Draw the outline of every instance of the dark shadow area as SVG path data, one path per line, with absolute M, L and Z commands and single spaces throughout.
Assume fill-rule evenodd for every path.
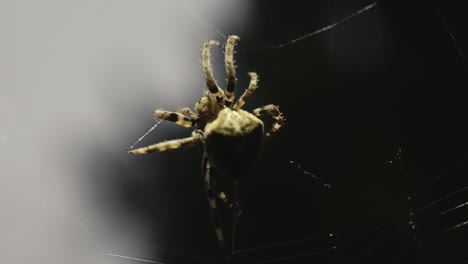
M 467 130 L 466 126 L 468 74 L 464 53 L 468 51 L 465 15 L 461 11 L 461 7 L 443 3 L 427 2 L 408 4 L 404 1 L 384 1 L 374 8 L 328 31 L 281 48 L 271 48 L 331 24 L 371 3 L 367 1 L 322 1 L 318 3 L 274 1 L 257 2 L 254 24 L 247 31 L 243 30 L 236 54 L 238 80 L 237 97 L 248 85 L 247 71 L 256 71 L 260 76 L 259 88 L 245 107 L 248 111 L 262 105 L 273 103 L 279 105 L 287 120 L 282 130 L 266 141 L 261 157 L 252 170 L 240 179 L 238 197 L 243 210 L 237 224 L 234 259 L 239 263 L 456 263 L 468 259 L 465 248 L 468 242 L 467 215 Z M 153 237 L 160 247 L 211 260 L 217 246 L 201 177 L 202 146 L 141 156 L 114 155 L 112 160 L 105 160 L 109 156 L 94 150 L 90 161 L 105 163 L 108 170 L 104 172 L 91 171 L 91 179 L 105 177 L 112 194 L 109 204 L 117 204 L 146 223 L 158 223 L 147 237 Z M 164 263 L 210 263 L 153 247 L 155 255 L 141 257 Z M 233 197 L 233 186 L 230 179 L 220 177 L 217 188 Z M 226 235 L 230 240 L 231 210 L 222 208 Z M 329 190 L 294 164 L 316 176 L 323 182 L 332 185 Z M 181 129 L 170 138 L 188 137 L 192 131 Z M 224 78 L 223 69 L 216 69 L 216 78 L 221 85 Z M 145 142 L 156 142 L 163 139 L 154 132 Z M 238 34 L 237 28 L 221 29 L 226 34 Z M 268 128 L 272 122 L 267 118 L 263 119 Z M 152 247 L 150 238 L 143 247 Z M 141 124 L 143 129 L 152 124 Z M 167 129 L 171 124 L 158 129 Z

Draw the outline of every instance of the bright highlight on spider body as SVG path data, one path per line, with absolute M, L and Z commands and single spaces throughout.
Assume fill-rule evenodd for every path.
M 234 104 L 234 90 L 237 83 L 234 60 L 234 46 L 239 40 L 239 36 L 229 36 L 225 48 L 225 64 L 227 76 L 225 93 L 219 86 L 214 78 L 210 57 L 210 51 L 213 46 L 220 46 L 219 42 L 211 40 L 204 43 L 202 51 L 202 66 L 206 81 L 207 90 L 204 96 L 195 103 L 194 110 L 187 108 L 181 108 L 175 112 L 158 109 L 154 113 L 156 118 L 172 122 L 188 128 L 195 128 L 190 137 L 165 141 L 128 151 L 133 154 L 146 154 L 196 145 L 203 142 L 205 148 L 202 165 L 202 172 L 204 176 L 209 202 L 215 222 L 215 230 L 221 249 L 224 249 L 224 240 L 219 219 L 216 212 L 217 204 L 217 199 L 223 200 L 224 193 L 217 193 L 215 189 L 214 173 L 222 174 L 237 180 L 241 175 L 245 174 L 255 161 L 263 145 L 265 137 L 269 137 L 280 129 L 285 120 L 277 105 L 270 104 L 254 109 L 251 113 L 241 109 L 252 95 L 257 87 L 258 77 L 254 72 L 249 73 L 251 79 L 248 87 Z M 265 114 L 270 115 L 274 120 L 272 127 L 266 134 L 264 131 L 264 124 L 258 117 Z

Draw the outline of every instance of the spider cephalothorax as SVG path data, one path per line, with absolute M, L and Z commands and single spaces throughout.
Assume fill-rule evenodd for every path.
M 208 90 L 202 98 L 198 100 L 194 107 L 194 111 L 188 108 L 181 108 L 176 113 L 160 109 L 155 111 L 155 117 L 164 120 L 171 121 L 183 126 L 196 128 L 190 137 L 166 141 L 129 151 L 133 154 L 147 154 L 152 152 L 178 148 L 203 143 L 205 147 L 202 168 L 210 206 L 215 220 L 215 229 L 221 248 L 223 248 L 224 240 L 216 210 L 217 206 L 216 201 L 217 197 L 226 200 L 223 193 L 218 194 L 215 189 L 214 172 L 228 176 L 236 180 L 248 170 L 258 155 L 263 145 L 264 138 L 279 130 L 285 119 L 277 106 L 272 104 L 259 107 L 250 113 L 241 109 L 257 88 L 258 77 L 256 73 L 249 73 L 251 78 L 249 86 L 234 104 L 234 90 L 236 83 L 236 76 L 233 56 L 235 43 L 240 39 L 236 36 L 229 36 L 225 48 L 225 63 L 227 75 L 227 84 L 225 93 L 214 80 L 210 58 L 210 49 L 214 46 L 219 46 L 219 42 L 213 41 L 205 42 L 202 51 L 202 64 Z M 263 122 L 257 117 L 265 114 L 271 115 L 275 121 L 270 131 L 265 134 Z

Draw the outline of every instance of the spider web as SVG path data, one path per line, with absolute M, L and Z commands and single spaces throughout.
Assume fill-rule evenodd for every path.
M 434 1 L 409 4 L 405 1 L 375 1 L 321 1 L 291 4 L 284 1 L 255 2 L 254 22 L 246 26 L 224 26 L 215 21 L 204 21 L 204 15 L 193 6 L 194 23 L 204 23 L 221 42 L 229 34 L 239 34 L 242 42 L 237 47 L 238 92 L 248 86 L 247 72 L 256 71 L 260 77 L 260 87 L 245 107 L 249 110 L 268 103 L 279 104 L 287 119 L 285 127 L 267 143 L 257 166 L 241 180 L 237 196 L 244 211 L 237 219 L 233 263 L 457 263 L 468 260 L 466 251 L 467 231 L 466 129 L 464 125 L 466 105 L 463 91 L 467 85 L 465 17 L 460 6 Z M 68 206 L 53 197 L 31 197 L 24 185 L 8 186 L 14 179 L 0 178 L 7 194 L 13 190 L 41 205 L 41 212 L 32 217 L 36 222 L 70 223 L 62 227 L 71 238 L 79 231 L 82 239 L 104 263 L 215 263 L 213 254 L 217 245 L 208 211 L 200 173 L 201 147 L 136 158 L 122 158 L 106 148 L 110 143 L 103 140 L 95 149 L 86 151 L 87 184 L 72 186 L 79 191 L 93 190 L 88 202 L 101 212 L 124 211 L 120 214 L 109 213 L 117 223 L 119 232 L 107 232 L 107 223 L 95 223 L 95 217 L 86 208 L 69 215 L 56 209 Z M 16 126 L 7 110 L 16 108 L 1 97 L 0 144 L 15 138 L 7 129 Z M 35 246 L 47 249 L 48 231 L 33 225 L 20 233 Z M 161 123 L 157 131 L 148 136 L 148 143 L 163 140 L 163 133 L 172 129 L 171 124 Z M 222 84 L 222 53 L 213 51 L 216 78 Z M 225 209 L 223 215 L 226 237 L 231 238 L 232 211 Z M 219 178 L 219 189 L 234 197 L 233 185 L 229 179 Z M 44 156 L 43 151 L 29 150 L 19 155 L 22 161 Z M 70 132 L 69 138 L 80 139 L 72 150 L 79 153 L 84 137 Z M 188 131 L 181 129 L 170 134 L 171 138 L 187 136 Z M 0 256 L 25 255 L 22 243 L 19 252 L 5 252 Z M 117 108 L 130 109 L 124 102 L 111 106 L 113 116 Z M 119 122 L 127 122 L 131 117 L 118 112 Z M 8 168 L 17 160 L 9 156 L 4 164 Z M 29 148 L 31 135 L 20 132 Z M 31 232 L 41 237 L 39 243 L 32 243 Z M 81 251 L 71 245 L 71 256 L 78 256 Z M 6 243 L 15 243 L 7 231 Z M 142 239 L 128 240 L 128 233 Z M 191 43 L 197 50 L 202 42 Z M 72 114 L 74 123 L 82 125 Z M 63 187 L 47 186 L 46 190 Z M 183 89 L 202 89 L 197 86 Z M 132 143 L 130 139 L 122 151 Z M 43 120 L 30 126 L 41 125 Z
M 247 79 L 241 74 L 254 69 L 261 75 L 260 88 L 247 108 L 268 103 L 279 104 L 288 120 L 283 130 L 266 144 L 264 154 L 256 168 L 241 181 L 238 194 L 243 210 L 236 225 L 233 261 L 240 263 L 382 263 L 411 263 L 424 261 L 430 263 L 453 263 L 468 259 L 463 249 L 467 242 L 467 186 L 464 147 L 466 142 L 461 124 L 463 113 L 462 89 L 466 84 L 466 64 L 461 31 L 455 7 L 436 3 L 408 3 L 385 1 L 370 2 L 360 1 L 324 1 L 312 7 L 288 5 L 281 1 L 269 1 L 267 5 L 258 4 L 255 24 L 243 32 L 237 55 L 239 88 L 246 87 Z M 216 246 L 214 239 L 192 230 L 201 223 L 192 221 L 190 228 L 170 236 L 186 241 L 174 243 L 182 246 L 170 246 L 173 242 L 167 242 L 163 248 L 151 243 L 139 244 L 156 254 L 135 261 L 159 263 L 213 263 L 212 252 L 196 244 L 203 236 L 212 247 Z M 221 179 L 220 187 L 232 197 L 234 193 L 228 179 Z M 232 223 L 230 211 L 225 210 L 223 222 L 227 231 Z M 204 224 L 203 232 L 213 233 Z M 200 214 L 190 210 L 190 215 Z M 178 248 L 175 252 L 167 248 Z

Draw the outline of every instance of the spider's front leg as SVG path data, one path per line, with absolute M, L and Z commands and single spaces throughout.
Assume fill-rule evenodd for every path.
M 154 114 L 155 118 L 157 118 L 176 123 L 177 124 L 189 128 L 194 126 L 197 124 L 198 118 L 196 117 L 196 113 L 192 112 L 190 109 L 186 108 L 182 108 L 177 112 L 173 112 L 160 109 L 155 110 Z M 182 114 L 189 114 L 193 117 L 192 118 L 188 118 Z
M 278 106 L 271 104 L 257 108 L 251 112 L 256 116 L 260 116 L 264 114 L 268 114 L 271 115 L 276 122 L 273 125 L 270 131 L 266 133 L 266 137 L 270 137 L 272 133 L 276 132 L 280 129 L 283 124 L 284 126 L 285 119 L 283 115 L 280 111 Z
M 199 117 L 197 113 L 193 112 L 190 108 L 186 107 L 184 107 L 180 108 L 177 112 L 178 113 L 188 115 L 192 117 L 193 118 L 198 119 Z
M 203 71 L 205 76 L 206 82 L 207 87 L 210 93 L 215 96 L 216 100 L 218 103 L 222 103 L 224 97 L 224 93 L 221 89 L 216 82 L 214 78 L 213 73 L 211 62 L 211 55 L 210 53 L 211 47 L 215 46 L 219 46 L 220 44 L 219 42 L 211 40 L 212 41 L 205 42 L 202 51 L 202 63 Z
M 158 143 L 148 146 L 128 151 L 128 153 L 135 154 L 148 154 L 152 152 L 159 152 L 171 149 L 177 149 L 181 147 L 187 147 L 195 145 L 203 142 L 203 133 L 199 130 L 195 130 L 190 137 L 166 141 Z
M 234 57 L 234 48 L 235 44 L 239 41 L 240 37 L 231 34 L 228 38 L 225 49 L 225 65 L 227 76 L 227 83 L 225 100 L 224 102 L 225 106 L 230 107 L 234 99 L 234 91 L 237 80 L 236 77 Z

